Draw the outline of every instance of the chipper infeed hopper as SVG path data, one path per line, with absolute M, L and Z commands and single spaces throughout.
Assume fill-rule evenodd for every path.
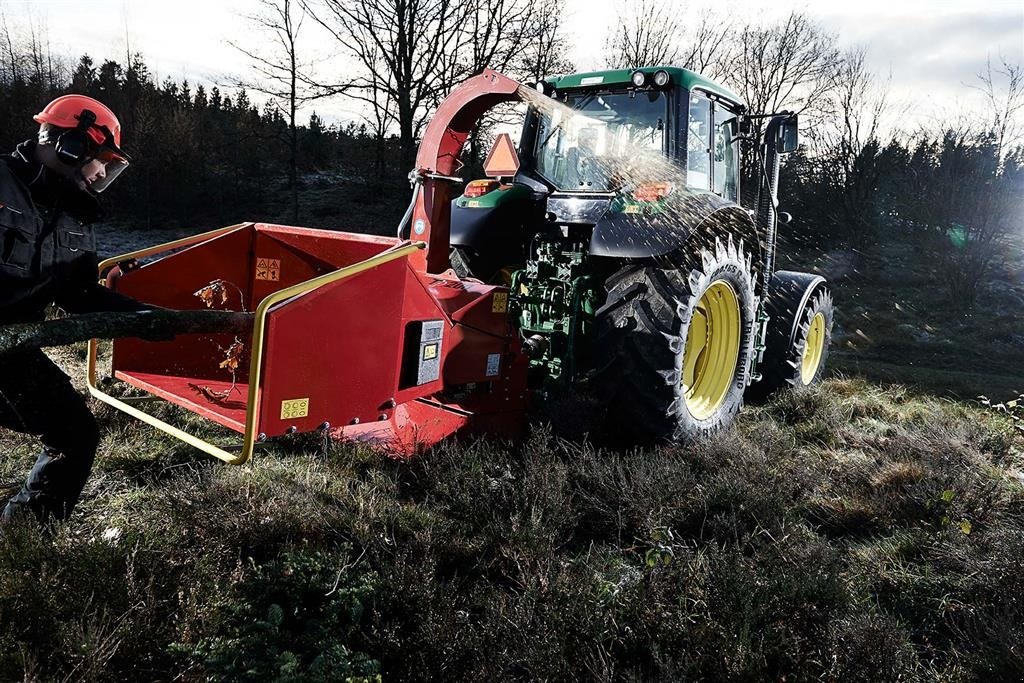
M 334 436 L 367 441 L 404 455 L 468 427 L 513 433 L 521 422 L 525 390 L 506 313 L 507 290 L 428 274 L 416 266 L 425 244 L 359 234 L 250 223 L 227 228 L 119 257 L 105 264 L 107 285 L 150 304 L 183 310 L 205 307 L 195 293 L 215 279 L 227 282 L 227 302 L 215 301 L 217 309 L 255 311 L 254 325 L 234 377 L 221 364 L 235 339 L 233 334 L 188 334 L 163 343 L 124 338 L 113 342 L 112 377 L 147 392 L 143 400 L 165 399 L 243 435 L 241 446 L 218 447 L 142 411 L 131 398 L 112 397 L 96 383 L 96 342 L 90 348 L 89 384 L 94 396 L 226 461 L 239 464 L 250 458 L 255 444 L 271 436 L 327 430 Z M 123 264 L 170 252 L 133 270 Z

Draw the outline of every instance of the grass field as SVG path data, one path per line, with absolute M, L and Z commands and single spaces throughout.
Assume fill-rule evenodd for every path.
M 838 377 L 817 388 L 746 410 L 736 428 L 697 448 L 612 451 L 555 435 L 541 422 L 522 445 L 482 440 L 448 445 L 406 464 L 357 448 L 296 439 L 274 443 L 243 468 L 223 466 L 103 406 L 97 407 L 105 437 L 81 506 L 69 522 L 46 533 L 29 527 L 10 528 L 0 540 L 0 680 L 451 680 L 815 679 L 836 680 L 1019 680 L 1024 674 L 1024 444 L 1005 417 L 969 404 Z M 35 457 L 32 438 L 1 433 L 0 481 L 15 485 Z M 165 406 L 161 414 L 214 438 L 207 424 Z M 81 348 L 59 355 L 70 372 L 81 376 Z
M 783 248 L 793 268 L 819 267 L 833 282 L 838 310 L 831 379 L 820 387 L 746 409 L 736 428 L 697 448 L 610 450 L 536 420 L 521 445 L 484 440 L 448 444 L 410 463 L 394 462 L 361 448 L 294 438 L 272 443 L 243 468 L 226 467 L 100 404 L 95 406 L 105 433 L 93 477 L 72 520 L 46 532 L 19 526 L 0 536 L 0 680 L 716 680 L 1024 680 L 1024 439 L 1007 418 L 971 400 L 982 393 L 998 402 L 1024 392 L 1022 253 L 998 267 L 971 313 L 949 306 L 925 255 L 898 240 L 837 266 L 835 258 Z M 0 483 L 15 488 L 35 457 L 32 438 L 0 431 Z M 159 414 L 211 439 L 229 437 L 190 414 L 162 405 Z M 82 346 L 53 353 L 81 386 Z M 113 251 L 135 248 L 155 239 L 110 229 Z M 571 403 L 553 414 L 561 427 L 578 428 L 588 422 Z M 323 221 L 330 224 L 330 192 L 323 190 Z M 370 211 L 373 225 L 395 222 Z

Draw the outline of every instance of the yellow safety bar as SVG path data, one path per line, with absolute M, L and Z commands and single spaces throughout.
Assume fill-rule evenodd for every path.
M 232 465 L 242 465 L 249 461 L 256 446 L 256 402 L 261 372 L 266 318 L 271 308 L 281 302 L 307 293 L 328 284 L 366 271 L 426 247 L 425 242 L 406 242 L 394 246 L 370 258 L 283 289 L 270 294 L 261 301 L 255 312 L 249 378 L 249 388 L 245 427 L 241 451 L 236 455 L 140 410 L 122 400 L 105 393 L 96 385 L 97 339 L 89 340 L 87 383 L 92 396 L 204 452 Z M 100 264 L 100 272 L 111 264 L 130 258 L 137 258 L 196 243 L 250 224 L 241 224 L 108 259 Z

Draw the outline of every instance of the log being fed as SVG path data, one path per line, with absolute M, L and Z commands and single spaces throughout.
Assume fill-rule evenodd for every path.
M 38 322 L 18 323 L 0 326 L 0 356 L 26 349 L 67 345 L 95 338 L 108 339 L 132 337 L 156 341 L 171 340 L 177 335 L 200 333 L 232 333 L 248 335 L 253 327 L 254 313 L 212 310 L 148 310 L 136 312 L 103 312 L 83 314 Z

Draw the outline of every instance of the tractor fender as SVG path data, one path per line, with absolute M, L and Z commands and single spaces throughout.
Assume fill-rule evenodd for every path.
M 811 273 L 792 271 L 778 271 L 773 274 L 768 286 L 766 308 L 769 317 L 769 343 L 775 342 L 782 345 L 781 348 L 790 348 L 795 342 L 800 322 L 800 315 L 817 289 L 827 283 L 823 276 Z
M 469 199 L 461 196 L 451 201 L 450 246 L 469 250 L 478 261 L 477 266 L 486 272 L 492 272 L 510 263 L 517 263 L 523 258 L 524 240 L 528 226 L 542 221 L 543 217 L 541 202 L 529 186 L 517 183 L 488 193 L 478 198 Z
M 697 238 L 706 243 L 714 241 L 708 238 L 733 236 L 744 241 L 745 247 L 751 252 L 756 264 L 759 260 L 759 246 L 755 225 L 750 215 L 737 204 L 710 193 L 684 192 L 665 200 L 665 206 L 656 213 L 635 214 L 614 210 L 614 204 L 596 221 L 590 244 L 590 254 L 597 256 L 624 258 L 646 258 L 666 255 L 690 244 L 692 239 Z
M 522 221 L 506 207 L 467 208 L 459 205 L 458 200 L 453 200 L 452 205 L 450 241 L 451 246 L 467 248 L 479 253 L 493 251 L 504 256 L 516 253 L 518 244 L 522 241 L 520 231 L 515 224 Z

